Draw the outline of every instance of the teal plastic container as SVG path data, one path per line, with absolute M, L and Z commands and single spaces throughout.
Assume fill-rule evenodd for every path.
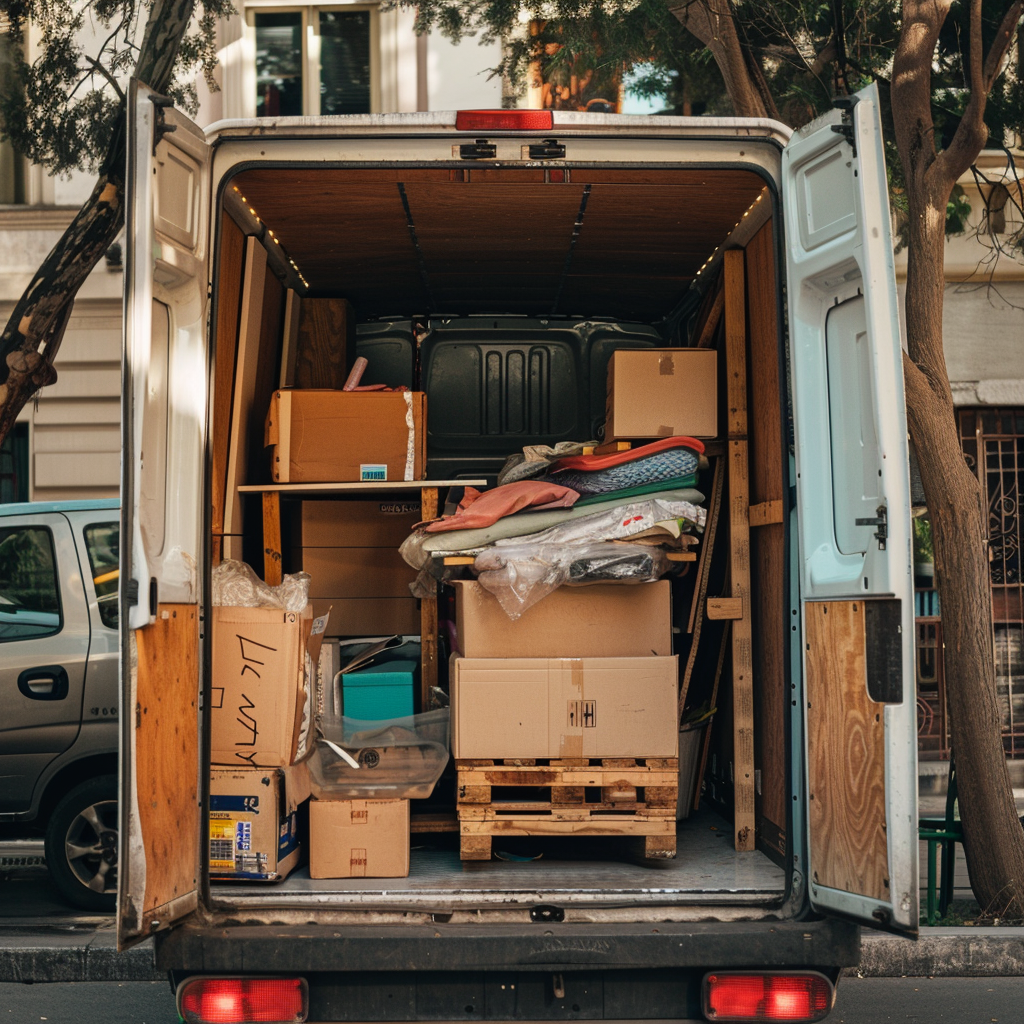
M 412 660 L 395 660 L 380 663 L 342 676 L 344 717 L 365 721 L 377 721 L 408 716 L 413 714 L 414 685 L 420 663 Z

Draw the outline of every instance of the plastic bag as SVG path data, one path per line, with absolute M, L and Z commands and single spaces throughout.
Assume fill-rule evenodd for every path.
M 428 713 L 378 722 L 368 722 L 342 717 L 326 717 L 322 722 L 314 756 L 308 761 L 313 795 L 323 798 L 360 798 L 421 799 L 429 796 L 448 762 L 449 752 L 450 710 L 443 708 Z
M 558 545 L 523 544 L 492 547 L 478 555 L 473 567 L 478 573 L 478 582 L 496 598 L 510 619 L 515 620 L 559 586 L 566 584 L 608 581 L 631 582 L 654 582 L 671 567 L 664 550 L 656 547 L 610 542 L 599 542 L 594 544 Z
M 234 560 L 225 560 L 212 570 L 212 602 L 214 606 L 270 608 L 293 612 L 303 612 L 308 602 L 310 576 L 303 572 L 284 576 L 281 584 L 272 587 L 258 577 L 248 564 Z

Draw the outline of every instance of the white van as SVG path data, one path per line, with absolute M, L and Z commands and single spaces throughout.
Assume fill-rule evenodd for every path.
M 131 100 L 123 419 L 121 844 L 118 931 L 121 948 L 156 933 L 157 964 L 235 1002 L 232 1020 L 258 1020 L 248 990 L 280 1001 L 282 1019 L 326 1021 L 609 1019 L 821 1019 L 841 968 L 858 962 L 860 923 L 914 935 L 919 921 L 912 570 L 907 443 L 895 281 L 881 132 L 874 86 L 796 134 L 769 120 L 496 111 L 226 121 L 203 132 L 140 84 Z M 384 382 L 428 392 L 428 478 L 487 475 L 524 444 L 592 436 L 603 418 L 606 363 L 615 348 L 693 345 L 694 313 L 727 250 L 744 253 L 751 507 L 750 595 L 754 779 L 736 786 L 728 728 L 707 767 L 707 794 L 717 806 L 683 824 L 676 859 L 649 864 L 603 859 L 586 843 L 578 861 L 460 863 L 456 849 L 415 865 L 408 879 L 315 881 L 300 870 L 275 886 L 210 884 L 206 847 L 210 575 L 213 559 L 235 551 L 262 568 L 261 508 L 236 485 L 260 483 L 264 411 L 256 399 L 280 384 L 280 345 L 236 367 L 238 322 L 283 315 L 290 294 L 347 297 L 358 321 L 355 344 Z M 244 248 L 270 267 L 261 303 L 241 306 Z M 228 467 L 222 426 L 234 415 L 253 441 Z M 731 835 L 737 790 L 749 794 L 755 837 Z

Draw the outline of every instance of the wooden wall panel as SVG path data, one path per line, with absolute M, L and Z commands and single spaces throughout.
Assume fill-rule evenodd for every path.
M 809 602 L 805 606 L 805 624 L 809 754 L 809 808 L 812 881 L 818 884 L 887 901 L 889 893 L 885 806 L 884 704 L 873 702 L 867 692 L 864 601 Z
M 135 716 L 134 756 L 136 789 L 141 839 L 145 852 L 145 892 L 142 909 L 147 921 L 160 919 L 159 909 L 176 902 L 180 908 L 182 897 L 197 891 L 200 835 L 198 722 L 199 664 L 199 633 L 197 605 L 159 604 L 154 623 L 135 632 L 138 657 L 135 709 L 124 709 Z
M 354 360 L 355 320 L 351 305 L 347 300 L 339 298 L 303 298 L 300 305 L 294 372 L 295 387 L 341 389 L 345 382 L 349 367 Z M 368 380 L 363 383 L 378 383 Z
M 269 449 L 264 446 L 265 426 L 272 394 L 277 388 L 282 351 L 285 289 L 276 276 L 268 272 L 265 278 L 255 379 L 248 425 L 248 458 L 247 483 L 271 483 Z
M 752 599 L 754 651 L 759 670 L 755 721 L 757 766 L 761 773 L 761 792 L 758 809 L 759 839 L 780 857 L 786 855 L 786 825 L 788 794 L 785 748 L 785 717 L 787 705 L 784 650 L 787 639 L 787 606 L 785 590 L 785 525 L 781 522 L 759 524 L 751 510 Z M 746 249 L 749 352 L 748 415 L 751 507 L 778 501 L 785 516 L 783 466 L 784 450 L 781 411 L 775 257 L 770 219 L 752 238 Z
M 245 235 L 229 215 L 224 213 L 222 219 L 218 270 L 217 311 L 214 339 L 215 353 L 215 387 L 211 444 L 212 468 L 212 531 L 218 534 L 224 529 L 224 505 L 235 364 L 237 350 L 245 249 Z

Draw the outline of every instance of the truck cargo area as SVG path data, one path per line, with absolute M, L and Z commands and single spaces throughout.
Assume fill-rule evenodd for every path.
M 493 479 L 507 456 L 529 445 L 595 438 L 604 420 L 608 361 L 620 349 L 724 347 L 722 257 L 725 249 L 744 253 L 742 293 L 725 298 L 745 309 L 750 506 L 761 509 L 749 539 L 751 641 L 747 651 L 753 663 L 752 761 L 740 787 L 752 808 L 757 840 L 737 850 L 732 657 L 726 615 L 708 620 L 704 604 L 726 594 L 730 520 L 725 466 L 729 436 L 723 360 L 719 360 L 719 436 L 710 440 L 697 487 L 720 504 L 715 553 L 672 579 L 673 635 L 689 709 L 715 699 L 711 730 L 698 752 L 705 801 L 678 825 L 676 858 L 648 861 L 632 836 L 494 840 L 494 859 L 460 861 L 458 833 L 449 829 L 432 834 L 416 826 L 453 803 L 453 777 L 446 774 L 429 804 L 415 804 L 409 877 L 313 879 L 304 865 L 279 882 L 213 882 L 211 908 L 233 918 L 282 912 L 367 911 L 426 913 L 526 911 L 540 904 L 579 909 L 608 908 L 627 920 L 631 908 L 676 908 L 684 916 L 772 915 L 788 893 L 787 823 L 792 789 L 788 749 L 790 619 L 786 376 L 782 345 L 773 185 L 750 165 L 722 166 L 480 166 L 466 159 L 458 166 L 246 165 L 221 185 L 213 281 L 213 419 L 208 446 L 213 488 L 210 561 L 241 557 L 260 572 L 269 546 L 257 487 L 271 482 L 264 430 L 272 393 L 283 384 L 299 385 L 317 370 L 300 364 L 287 379 L 289 321 L 296 300 L 345 299 L 352 323 L 339 326 L 337 351 L 323 359 L 368 359 L 364 382 L 427 393 L 426 480 Z M 301 495 L 281 494 L 284 572 L 301 568 L 286 538 Z M 258 247 L 266 268 L 253 309 L 251 253 Z M 446 650 L 438 654 L 439 687 L 447 687 Z M 397 602 L 420 622 L 411 598 L 373 598 Z

